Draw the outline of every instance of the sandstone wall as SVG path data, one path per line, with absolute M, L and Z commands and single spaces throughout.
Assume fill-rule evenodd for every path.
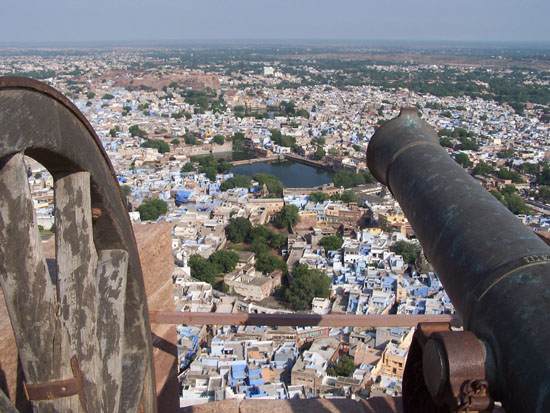
M 171 277 L 174 270 L 174 259 L 172 255 L 171 239 L 171 225 L 167 223 L 156 223 L 134 225 L 134 232 L 138 248 L 144 279 L 149 311 L 155 310 L 164 311 L 174 311 L 173 286 Z M 159 411 L 175 411 L 179 406 L 177 375 L 177 368 L 176 325 L 151 325 L 156 384 L 159 406 Z

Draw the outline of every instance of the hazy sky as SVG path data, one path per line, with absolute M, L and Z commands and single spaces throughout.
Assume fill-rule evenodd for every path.
M 0 43 L 31 42 L 148 41 L 210 39 L 322 39 L 397 40 L 533 41 L 550 42 L 550 0 L 308 0 L 97 0 L 0 0 Z

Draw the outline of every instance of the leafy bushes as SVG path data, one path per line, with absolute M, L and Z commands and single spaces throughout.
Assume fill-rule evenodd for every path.
M 313 269 L 309 269 L 304 263 L 294 268 L 293 273 L 293 277 L 288 287 L 283 290 L 283 298 L 291 305 L 293 309 L 300 311 L 310 309 L 312 300 L 315 297 L 328 298 L 330 294 L 330 285 L 332 280 L 319 270 Z
M 154 148 L 158 150 L 158 152 L 162 154 L 170 151 L 170 149 L 169 145 L 165 142 L 161 140 L 155 139 L 151 139 L 153 140 L 148 140 L 142 143 L 140 147 L 149 148 Z
M 166 202 L 162 200 L 158 199 L 148 199 L 143 202 L 136 210 L 140 213 L 140 217 L 142 221 L 151 220 L 155 220 L 161 215 L 165 214 L 168 210 L 168 206 Z

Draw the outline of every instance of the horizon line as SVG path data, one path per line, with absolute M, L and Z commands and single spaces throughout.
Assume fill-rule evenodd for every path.
M 363 45 L 380 46 L 398 44 L 409 47 L 418 46 L 459 47 L 464 46 L 507 47 L 528 46 L 536 48 L 550 48 L 550 40 L 456 40 L 448 39 L 444 40 L 424 39 L 377 39 L 343 38 L 339 39 L 329 38 L 195 38 L 193 39 L 164 39 L 146 40 L 142 39 L 130 40 L 89 40 L 67 41 L 56 40 L 46 41 L 0 41 L 0 49 L 17 48 L 29 49 L 54 48 L 66 49 L 75 48 L 94 48 L 117 47 L 173 47 L 179 45 L 230 45 L 234 44 L 258 46 L 259 43 L 271 47 L 278 45 L 286 46 L 301 45 L 341 45 L 342 43 L 352 45 Z

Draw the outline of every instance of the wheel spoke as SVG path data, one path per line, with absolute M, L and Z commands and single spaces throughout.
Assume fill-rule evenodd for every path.
M 0 391 L 0 408 L 2 412 L 9 413 L 19 413 L 15 406 L 11 403 L 9 399 L 6 395 L 1 389 Z
M 99 252 L 97 272 L 98 288 L 101 293 L 98 312 L 98 335 L 101 353 L 102 371 L 102 392 L 101 399 L 102 403 L 101 411 L 115 412 L 120 410 L 120 401 L 122 385 L 122 358 L 124 327 L 125 316 L 124 311 L 128 261 L 128 252 L 124 250 L 104 250 Z
M 55 333 L 55 292 L 48 271 L 35 218 L 35 214 L 22 153 L 17 153 L 0 166 L 0 280 L 23 367 L 28 383 L 37 383 L 50 380 L 53 372 L 57 371 L 55 364 L 55 350 L 53 345 Z
M 67 332 L 70 343 L 63 343 L 62 350 L 68 361 L 72 355 L 77 355 L 81 370 L 85 372 L 85 386 L 88 403 L 88 411 L 101 411 L 97 404 L 99 399 L 98 391 L 101 387 L 101 364 L 97 334 L 97 320 L 98 298 L 96 278 L 97 255 L 94 244 L 93 237 L 90 184 L 90 174 L 86 172 L 77 172 L 56 179 L 54 193 L 55 203 L 57 277 L 58 298 L 60 305 L 61 321 Z

